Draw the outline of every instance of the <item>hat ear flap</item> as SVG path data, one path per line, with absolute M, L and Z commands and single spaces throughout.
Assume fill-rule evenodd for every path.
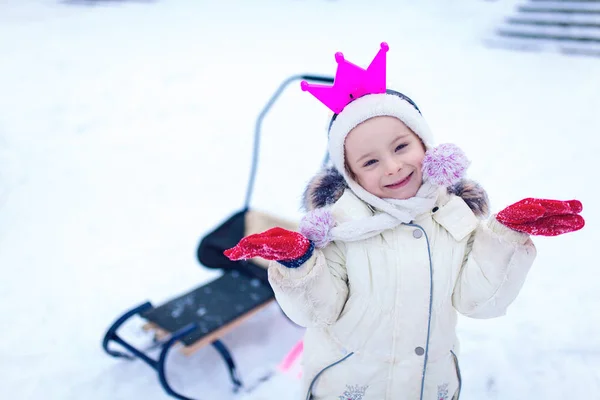
M 465 154 L 459 147 L 453 144 L 442 144 L 426 151 L 422 164 L 422 170 L 424 179 L 429 181 L 437 185 L 446 187 L 455 184 L 463 178 L 470 163 Z

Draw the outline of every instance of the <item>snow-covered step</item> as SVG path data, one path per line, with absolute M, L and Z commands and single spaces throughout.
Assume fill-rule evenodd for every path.
M 549 25 L 556 24 L 563 24 L 579 26 L 597 27 L 600 26 L 600 16 L 581 15 L 567 14 L 569 15 L 553 14 L 540 14 L 521 14 L 510 16 L 504 20 L 508 22 L 513 21 L 531 21 L 531 23 L 537 23 Z
M 494 48 L 512 49 L 517 50 L 530 51 L 557 52 L 566 54 L 591 56 L 600 57 L 600 43 L 592 42 L 566 42 L 540 37 L 522 37 L 514 36 L 510 37 L 494 36 L 483 41 L 488 46 Z
M 517 17 L 521 19 L 531 19 L 549 21 L 561 21 L 577 23 L 600 23 L 600 15 L 594 14 L 569 14 L 549 13 L 538 12 L 534 13 L 515 13 L 510 17 Z
M 522 24 L 504 24 L 498 30 L 498 34 L 502 36 L 519 36 L 520 33 L 523 36 L 531 36 L 531 35 L 548 37 L 563 41 L 600 42 L 600 28 L 591 28 L 571 26 L 551 26 Z
M 534 1 L 517 7 L 517 11 L 525 13 L 533 13 L 540 12 L 564 14 L 575 14 L 600 15 L 600 2 L 575 2 L 539 1 Z

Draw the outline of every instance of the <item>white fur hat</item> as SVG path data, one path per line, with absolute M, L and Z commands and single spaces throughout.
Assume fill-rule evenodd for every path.
M 426 122 L 416 104 L 406 96 L 398 92 L 389 90 L 385 93 L 365 95 L 351 102 L 338 114 L 334 115 L 329 130 L 329 139 L 328 148 L 331 160 L 340 173 L 344 174 L 345 162 L 344 143 L 349 132 L 361 123 L 371 118 L 381 116 L 390 116 L 398 118 L 420 138 L 428 150 L 434 146 L 433 136 Z

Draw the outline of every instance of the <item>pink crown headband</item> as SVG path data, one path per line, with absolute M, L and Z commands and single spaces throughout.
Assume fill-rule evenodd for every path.
M 335 53 L 335 58 L 338 65 L 333 85 L 329 86 L 320 84 L 310 84 L 305 81 L 301 81 L 301 89 L 310 93 L 336 114 L 340 113 L 350 102 L 357 98 L 367 94 L 386 93 L 386 54 L 389 49 L 388 44 L 384 42 L 380 44 L 380 49 L 366 70 L 346 60 L 341 52 Z

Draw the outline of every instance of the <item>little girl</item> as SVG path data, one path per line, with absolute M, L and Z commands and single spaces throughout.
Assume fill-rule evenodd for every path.
M 481 319 L 502 316 L 519 292 L 537 253 L 529 235 L 551 236 L 582 229 L 581 202 L 526 198 L 489 218 L 486 193 L 474 182 L 461 179 L 468 162 L 459 148 L 448 144 L 434 147 L 432 136 L 416 104 L 403 94 L 387 89 L 385 75 L 387 44 L 383 43 L 367 71 L 346 61 L 341 53 L 335 54 L 338 65 L 335 81 L 332 87 L 302 83 L 302 89 L 311 93 L 335 113 L 329 128 L 328 152 L 333 165 L 312 179 L 305 192 L 305 206 L 308 212 L 300 223 L 300 233 L 277 228 L 242 239 L 238 245 L 224 253 L 232 260 L 260 257 L 270 260 L 269 279 L 281 308 L 296 323 L 307 328 L 304 337 L 303 375 L 305 399 L 334 400 L 447 400 L 460 398 L 461 380 L 457 356 L 459 348 L 456 332 L 457 313 Z

